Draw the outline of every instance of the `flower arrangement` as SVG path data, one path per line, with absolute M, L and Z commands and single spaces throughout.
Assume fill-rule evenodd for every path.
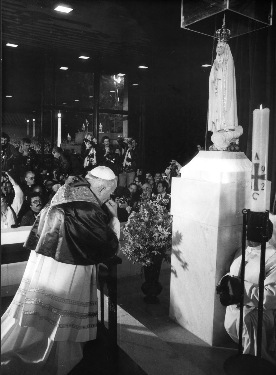
M 164 260 L 169 261 L 169 256 L 168 252 L 171 250 L 172 228 L 172 218 L 167 209 L 155 201 L 150 201 L 141 203 L 138 212 L 132 212 L 129 217 L 127 222 L 123 230 L 123 234 L 124 244 L 121 249 L 128 259 L 135 263 L 139 263 L 144 266 L 148 266 L 154 263 L 154 260 L 158 257 L 162 257 Z

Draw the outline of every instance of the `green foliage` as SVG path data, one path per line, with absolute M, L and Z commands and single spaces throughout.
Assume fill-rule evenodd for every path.
M 161 256 L 167 261 L 169 260 L 169 253 L 171 249 L 172 231 L 172 218 L 167 209 L 155 201 L 148 201 L 141 204 L 138 212 L 132 212 L 123 230 L 124 245 L 121 249 L 128 259 L 135 263 L 139 263 L 144 266 L 147 266 L 153 263 L 156 257 Z

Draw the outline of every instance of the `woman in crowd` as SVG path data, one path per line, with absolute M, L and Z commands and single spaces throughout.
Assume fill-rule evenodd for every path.
M 14 225 L 16 225 L 17 216 L 22 205 L 24 198 L 23 192 L 22 191 L 19 186 L 10 175 L 6 172 L 2 172 L 2 184 L 4 183 L 3 182 L 8 180 L 12 185 L 14 192 L 14 198 L 11 204 L 9 206 L 7 196 L 3 190 L 2 189 L 1 198 L 1 229 L 11 228 Z

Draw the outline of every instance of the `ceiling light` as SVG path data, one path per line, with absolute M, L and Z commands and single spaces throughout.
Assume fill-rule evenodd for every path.
M 68 67 L 60 67 L 60 70 L 68 70 Z
M 123 73 L 120 73 L 116 74 L 120 77 L 122 77 L 126 75 Z
M 54 10 L 62 13 L 69 13 L 74 9 L 66 6 L 62 6 L 61 5 L 57 6 Z
M 76 99 L 73 101 L 78 102 L 79 102 L 79 99 Z
M 78 57 L 81 59 L 85 59 L 84 60 L 91 58 L 88 56 L 83 55 Z
M 136 83 L 131 84 L 134 86 L 138 86 L 140 84 Z
M 148 69 L 148 66 L 140 65 L 137 67 L 140 69 Z
M 93 96 L 89 96 L 89 98 L 93 98 Z
M 64 102 L 61 104 L 65 105 L 68 103 Z
M 14 48 L 19 46 L 16 44 L 10 43 L 6 43 L 6 46 L 10 47 L 14 47 Z
M 110 92 L 115 92 L 115 90 L 110 90 Z
M 212 65 L 208 64 L 203 64 L 202 67 L 210 67 Z
M 6 98 L 12 98 L 12 95 L 6 95 Z

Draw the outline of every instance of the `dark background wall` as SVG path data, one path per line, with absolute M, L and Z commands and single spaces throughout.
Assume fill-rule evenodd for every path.
M 129 68 L 128 74 L 129 88 L 129 134 L 139 140 L 144 166 L 149 170 L 164 169 L 172 158 L 183 164 L 188 162 L 195 154 L 197 144 L 209 146 L 210 133 L 206 133 L 206 126 L 208 103 L 208 84 L 210 68 L 203 68 L 202 64 L 211 64 L 215 55 L 215 43 L 212 38 L 180 28 L 181 4 L 179 0 L 138 1 L 118 2 L 127 5 L 128 16 L 130 21 L 134 19 L 137 30 L 148 38 L 147 53 L 142 56 L 149 69 L 141 71 L 132 69 L 131 59 L 126 63 L 127 50 L 122 52 L 119 59 L 110 62 L 110 66 Z M 270 108 L 269 178 L 272 182 L 272 191 L 275 196 L 276 164 L 276 55 L 275 49 L 276 41 L 276 19 L 274 11 L 273 26 L 229 40 L 229 44 L 235 61 L 239 123 L 245 130 L 240 139 L 240 148 L 251 160 L 252 141 L 253 110 L 261 106 Z M 50 65 L 56 63 L 58 55 L 54 50 L 48 50 L 25 48 L 18 59 L 18 51 L 3 50 L 3 93 L 9 85 L 22 99 L 17 104 L 3 100 L 3 115 L 11 114 L 20 118 L 25 116 L 26 110 L 40 110 L 42 90 L 49 105 L 54 85 L 54 76 Z M 7 128 L 3 127 L 11 136 L 16 133 L 20 138 L 24 126 L 17 120 L 15 128 L 10 121 Z M 98 68 L 106 73 L 106 66 L 99 61 Z M 135 80 L 139 80 L 139 86 L 134 87 L 130 84 Z M 122 29 L 122 38 L 129 38 Z M 94 71 L 92 66 L 88 72 Z

